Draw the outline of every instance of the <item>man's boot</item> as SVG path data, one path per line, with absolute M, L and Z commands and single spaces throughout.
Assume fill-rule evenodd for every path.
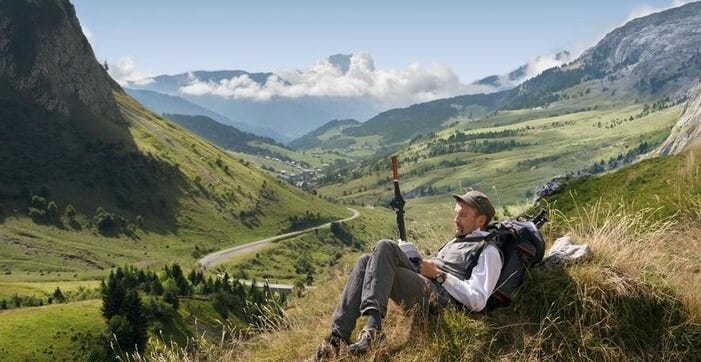
M 359 355 L 366 354 L 374 344 L 381 338 L 381 334 L 376 328 L 365 326 L 361 331 L 356 342 L 348 346 L 349 353 L 355 355 Z
M 341 343 L 344 342 L 342 338 L 334 334 L 331 334 L 325 338 L 317 348 L 313 361 L 321 361 L 329 359 L 335 359 L 339 355 Z

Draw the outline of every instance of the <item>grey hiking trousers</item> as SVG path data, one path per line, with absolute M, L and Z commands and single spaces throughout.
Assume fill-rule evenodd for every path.
M 416 309 L 424 311 L 428 311 L 432 306 L 441 306 L 454 302 L 449 294 L 440 284 L 424 277 L 413 270 L 411 263 L 395 241 L 389 240 L 381 240 L 376 245 L 371 254 L 365 254 L 356 263 L 345 286 L 339 302 L 332 316 L 332 333 L 349 341 L 352 332 L 360 315 L 371 309 L 378 310 L 383 318 L 386 314 L 389 297 L 407 311 Z

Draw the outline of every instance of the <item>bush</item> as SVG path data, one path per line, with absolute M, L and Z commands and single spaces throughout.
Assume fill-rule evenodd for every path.
M 53 295 L 53 300 L 57 301 L 58 302 L 65 302 L 65 298 L 66 299 L 59 287 L 57 287 L 54 292 Z
M 115 219 L 114 215 L 108 212 L 101 207 L 97 207 L 96 214 L 93 219 L 97 227 L 100 232 L 105 233 L 112 231 L 115 225 Z
M 28 214 L 31 218 L 36 219 L 41 219 L 45 217 L 46 213 L 44 210 L 39 209 L 31 207 L 28 210 Z
M 76 211 L 72 205 L 73 204 L 68 204 L 65 209 L 64 212 L 64 217 L 65 217 L 69 220 L 73 221 L 76 214 Z
M 50 201 L 47 206 L 46 212 L 46 216 L 51 220 L 57 220 L 59 216 L 57 204 L 53 201 Z
M 111 234 L 124 233 L 132 237 L 134 231 L 132 226 L 127 219 L 122 216 L 108 212 L 103 207 L 97 207 L 96 214 L 93 218 L 93 221 L 99 231 L 103 234 Z
M 47 212 L 47 200 L 43 197 L 38 195 L 34 195 L 31 199 L 30 206 L 28 209 L 28 215 L 34 219 L 42 219 L 46 216 Z

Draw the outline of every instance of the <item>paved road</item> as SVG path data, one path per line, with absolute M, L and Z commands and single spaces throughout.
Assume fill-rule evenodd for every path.
M 282 240 L 296 236 L 316 230 L 330 227 L 331 222 L 318 226 L 302 230 L 279 235 L 272 237 L 237 246 L 211 253 L 205 256 L 198 261 L 198 265 L 206 269 L 223 263 L 227 260 L 236 256 L 252 253 L 265 247 L 269 244 L 276 241 Z M 353 216 L 343 219 L 337 221 L 344 222 L 352 220 L 358 217 L 360 214 L 357 210 L 350 208 L 346 208 L 353 212 Z

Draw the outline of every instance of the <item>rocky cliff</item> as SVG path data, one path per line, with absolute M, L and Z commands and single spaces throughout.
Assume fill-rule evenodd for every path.
M 693 87 L 701 75 L 701 33 L 699 25 L 701 21 L 701 2 L 695 2 L 635 19 L 612 31 L 593 47 L 586 51 L 574 61 L 561 67 L 547 70 L 513 89 L 506 103 L 506 108 L 513 109 L 545 106 L 560 99 L 559 93 L 578 84 L 587 82 L 600 85 L 610 90 L 616 90 L 618 95 L 627 94 L 632 98 L 662 97 L 667 96 L 674 99 L 680 98 Z
M 114 100 L 113 89 L 120 89 L 97 61 L 89 43 L 83 34 L 73 6 L 68 0 L 52 1 L 41 0 L 37 1 L 12 0 L 0 2 L 0 96 L 5 99 L 23 102 L 29 100 L 51 112 L 58 112 L 67 116 L 82 116 L 97 117 L 107 120 L 120 122 L 121 116 Z
M 678 90 L 683 92 L 693 86 L 701 71 L 701 2 L 696 2 L 639 18 L 635 19 L 612 31 L 594 47 L 583 54 L 579 60 L 587 66 L 594 68 L 611 79 L 625 78 L 641 92 L 660 93 L 667 93 Z
M 701 80 L 692 93 L 690 98 L 685 105 L 679 120 L 672 130 L 670 135 L 661 146 L 659 151 L 661 155 L 675 154 L 679 153 L 691 145 L 701 142 Z

